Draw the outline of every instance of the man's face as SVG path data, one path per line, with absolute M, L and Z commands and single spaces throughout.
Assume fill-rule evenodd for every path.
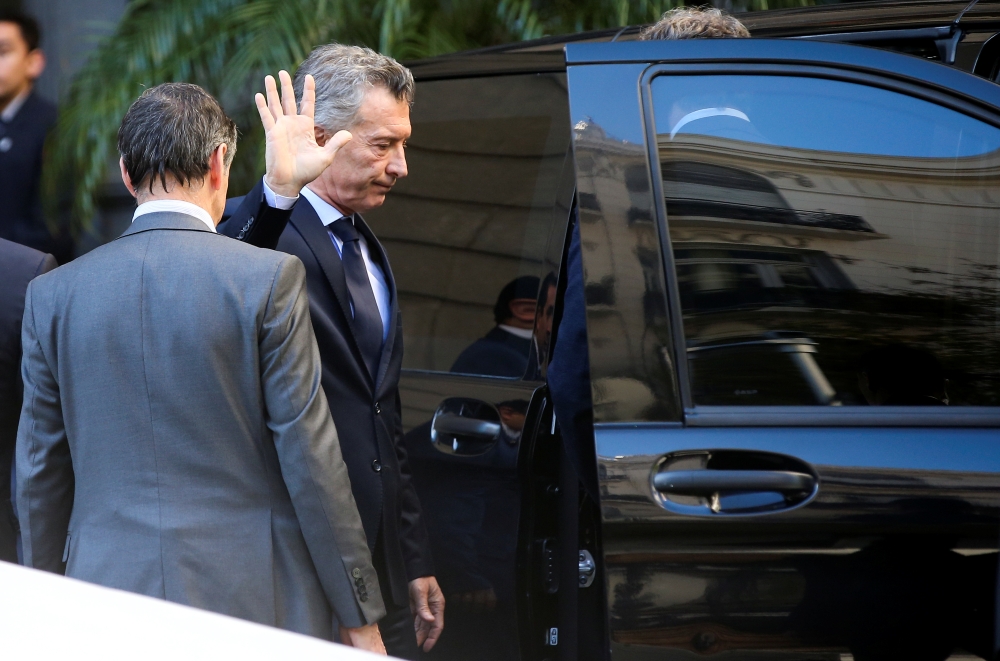
M 44 57 L 39 50 L 29 51 L 18 24 L 9 22 L 0 22 L 0 108 L 4 107 L 11 101 L 28 88 L 44 69 Z
M 354 138 L 339 151 L 333 163 L 310 188 L 337 206 L 343 213 L 364 212 L 382 205 L 388 192 L 398 179 L 408 176 L 404 150 L 405 144 L 411 133 L 408 103 L 397 100 L 386 88 L 374 87 L 367 92 L 359 112 L 358 121 L 350 130 Z M 329 136 L 324 132 L 321 143 Z
M 552 329 L 557 292 L 556 285 L 550 285 L 545 293 L 545 299 L 544 304 L 535 320 L 535 337 L 540 351 L 544 351 L 548 344 Z

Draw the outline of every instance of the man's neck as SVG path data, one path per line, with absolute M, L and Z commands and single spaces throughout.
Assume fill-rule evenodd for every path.
M 165 201 L 189 203 L 200 208 L 214 218 L 210 205 L 204 200 L 196 196 L 189 196 L 181 194 L 149 194 L 138 197 L 136 201 L 138 206 L 151 202 Z M 218 225 L 218 219 L 215 219 L 215 224 Z
M 305 186 L 312 192 L 325 202 L 335 208 L 346 217 L 348 217 L 355 213 L 355 210 L 350 208 L 336 200 L 326 190 L 322 185 L 315 181 Z

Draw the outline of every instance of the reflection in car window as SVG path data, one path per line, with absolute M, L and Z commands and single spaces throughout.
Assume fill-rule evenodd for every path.
M 547 274 L 543 261 L 556 199 L 556 188 L 569 145 L 565 74 L 534 74 L 529 75 L 419 82 L 411 117 L 413 132 L 407 148 L 408 177 L 399 181 L 383 207 L 365 215 L 391 256 L 404 323 L 404 368 L 535 379 L 548 339 L 544 315 L 546 291 L 540 291 Z
M 670 236 L 674 252 L 695 405 L 1000 405 L 1000 130 L 976 119 L 914 97 L 853 83 L 797 77 L 755 76 L 680 76 L 656 78 L 652 84 L 656 129 Z

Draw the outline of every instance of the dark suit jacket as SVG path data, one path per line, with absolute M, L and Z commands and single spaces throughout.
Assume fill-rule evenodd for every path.
M 463 350 L 450 369 L 454 373 L 485 375 L 514 378 L 522 378 L 525 374 L 532 345 L 532 340 L 519 337 L 497 326 L 484 336 Z
M 5 200 L 0 210 L 0 238 L 26 245 L 44 252 L 53 252 L 54 244 L 53 239 L 43 219 L 42 208 L 39 191 L 44 143 L 49 132 L 56 123 L 57 113 L 55 106 L 33 91 L 8 125 L 0 119 L 0 140 L 5 143 L 0 149 L 0 199 Z
M 278 210 L 260 213 L 263 191 L 260 183 L 242 200 L 231 200 L 226 209 L 233 213 L 219 228 L 220 232 L 266 248 L 273 248 L 297 256 L 306 267 L 310 313 L 322 360 L 322 383 L 339 436 L 352 487 L 370 548 L 381 552 L 388 592 L 399 608 L 408 605 L 408 581 L 433 574 L 427 536 L 403 444 L 398 386 L 403 352 L 402 327 L 395 284 L 386 252 L 362 219 L 358 218 L 356 227 L 366 239 L 372 258 L 378 261 L 389 285 L 391 305 L 390 327 L 375 383 L 370 377 L 352 329 L 349 296 L 342 262 L 327 230 L 308 201 L 301 198 L 292 211 L 286 227 Z
M 21 350 L 21 327 L 26 288 L 32 279 L 55 268 L 57 264 L 52 256 L 0 238 L 0 560 L 16 562 L 16 520 L 10 502 L 11 487 L 10 482 L 12 462 L 22 399 L 22 390 L 20 372 Z

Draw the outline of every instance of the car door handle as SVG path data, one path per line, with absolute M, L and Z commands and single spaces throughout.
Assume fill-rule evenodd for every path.
M 704 469 L 702 470 L 681 470 L 660 472 L 653 478 L 654 487 L 660 492 L 678 495 L 711 497 L 713 494 L 731 492 L 774 492 L 787 494 L 794 493 L 809 493 L 815 488 L 816 480 L 813 476 L 805 473 L 788 471 L 742 470 L 722 470 Z
M 433 428 L 437 433 L 459 436 L 473 437 L 491 442 L 499 438 L 501 431 L 501 424 L 492 421 L 464 417 L 452 414 L 440 414 L 434 417 Z

